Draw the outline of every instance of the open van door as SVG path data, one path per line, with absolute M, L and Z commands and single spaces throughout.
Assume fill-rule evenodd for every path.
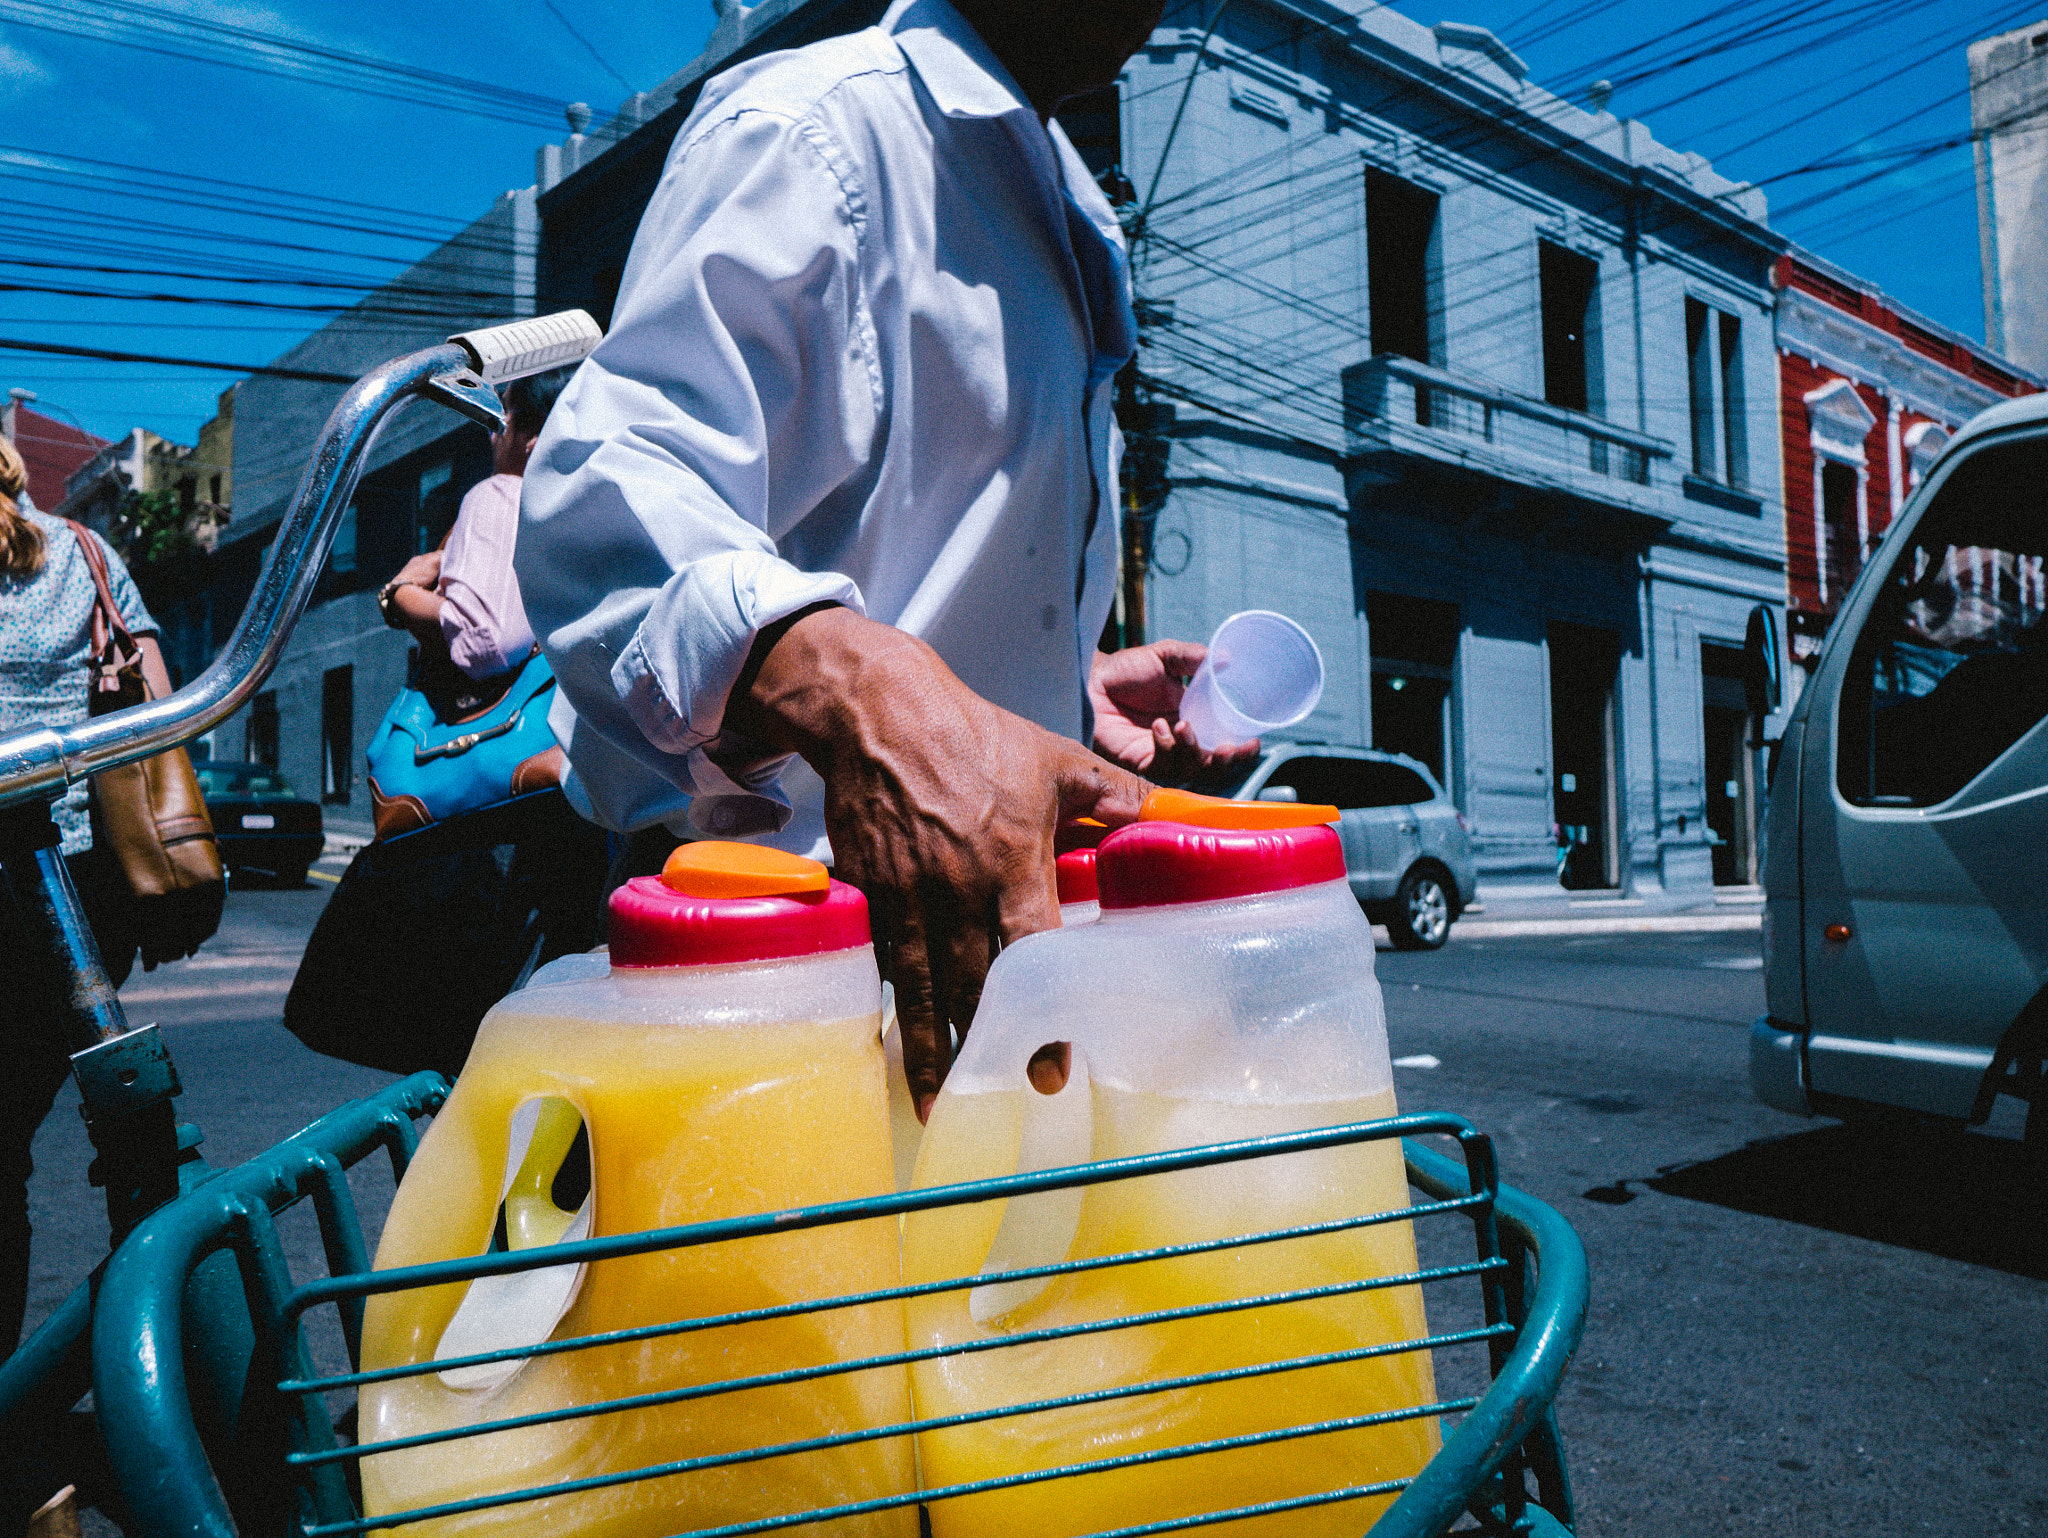
M 1968 1118 L 2002 1036 L 2048 980 L 2048 486 L 2048 421 L 2030 427 L 1958 444 L 1889 536 L 1845 605 L 1811 689 L 1797 780 L 1807 1087 L 1821 1110 L 1830 1096 Z

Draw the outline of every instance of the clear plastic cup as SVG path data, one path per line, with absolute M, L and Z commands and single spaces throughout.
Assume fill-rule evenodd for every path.
M 1245 611 L 1232 615 L 1219 625 L 1209 643 L 1207 655 L 1184 694 L 1180 717 L 1193 729 L 1198 744 L 1207 750 L 1244 742 L 1304 720 L 1319 702 L 1324 683 L 1324 667 L 1318 648 L 1309 633 L 1292 619 L 1271 611 Z

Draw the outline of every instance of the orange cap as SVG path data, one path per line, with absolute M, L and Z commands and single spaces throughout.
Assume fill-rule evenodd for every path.
M 830 875 L 823 863 L 768 847 L 731 842 L 706 841 L 685 843 L 672 852 L 665 863 L 660 879 L 667 888 L 681 895 L 698 898 L 747 898 L 828 890 Z
M 1243 830 L 1266 830 L 1338 823 L 1341 813 L 1335 805 L 1229 800 L 1164 787 L 1151 792 L 1141 807 L 1140 822 L 1169 822 L 1202 827 Z

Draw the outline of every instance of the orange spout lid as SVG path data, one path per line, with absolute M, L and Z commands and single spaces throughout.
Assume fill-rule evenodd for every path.
M 831 881 L 823 863 L 768 847 L 731 842 L 705 841 L 681 844 L 666 860 L 660 879 L 665 886 L 682 896 L 713 899 L 747 898 L 826 891 Z
M 1333 824 L 1340 820 L 1340 809 L 1333 805 L 1279 802 L 1235 801 L 1162 787 L 1149 793 L 1140 811 L 1140 822 L 1169 822 L 1201 827 L 1242 830 L 1266 830 Z

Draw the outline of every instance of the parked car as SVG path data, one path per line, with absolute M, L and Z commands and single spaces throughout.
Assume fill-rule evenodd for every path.
M 297 796 L 277 769 L 253 763 L 205 761 L 194 766 L 214 827 L 224 866 L 231 874 L 248 871 L 270 876 L 287 885 L 301 884 L 311 863 L 321 856 L 326 841 L 320 805 Z
M 1332 804 L 1342 812 L 1339 826 L 1351 888 L 1373 921 L 1385 925 L 1396 947 L 1407 950 L 1439 949 L 1447 940 L 1452 925 L 1476 894 L 1476 870 L 1466 821 L 1426 766 L 1407 756 L 1360 748 L 1303 742 L 1277 742 L 1265 748 L 1256 763 L 1205 776 L 1188 788 L 1235 798 Z

